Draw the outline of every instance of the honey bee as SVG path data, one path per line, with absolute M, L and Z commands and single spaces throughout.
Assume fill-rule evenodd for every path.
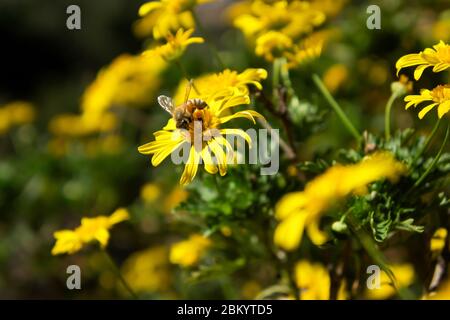
M 186 91 L 184 103 L 178 106 L 174 105 L 172 98 L 162 95 L 157 98 L 158 102 L 162 108 L 172 115 L 178 129 L 179 128 L 188 129 L 191 122 L 196 121 L 202 121 L 202 110 L 208 107 L 207 103 L 201 99 L 197 98 L 189 99 L 189 95 L 192 84 L 192 79 L 188 85 Z

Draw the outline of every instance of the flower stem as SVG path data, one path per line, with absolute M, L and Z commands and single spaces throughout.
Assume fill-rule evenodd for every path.
M 342 109 L 327 89 L 323 83 L 318 75 L 314 74 L 312 77 L 314 82 L 325 98 L 336 113 L 341 121 L 349 132 L 349 133 L 353 135 L 356 140 L 361 141 L 361 135 L 353 125 Z
M 391 133 L 390 129 L 391 117 L 391 111 L 393 104 L 395 100 L 398 96 L 397 94 L 393 92 L 390 97 L 386 105 L 385 110 L 385 139 L 386 141 L 390 140 Z
M 436 123 L 430 135 L 428 136 L 426 141 L 422 148 L 420 149 L 416 155 L 413 160 L 413 164 L 415 164 L 419 158 L 426 150 L 430 144 L 436 133 L 442 121 L 442 118 L 440 118 Z
M 414 188 L 420 185 L 423 181 L 429 174 L 431 171 L 436 165 L 440 158 L 442 154 L 448 139 L 450 130 L 450 122 L 447 126 L 446 132 L 443 143 L 442 144 L 438 152 L 430 165 L 426 170 L 415 183 L 413 187 Z
M 113 259 L 107 251 L 106 249 L 102 249 L 102 251 L 109 262 L 111 266 L 111 267 L 122 284 L 124 288 L 128 291 L 132 298 L 138 300 L 139 298 L 137 295 L 131 288 L 124 278 L 119 268 Z
M 225 69 L 225 65 L 219 54 L 218 50 L 211 42 L 206 39 L 206 43 L 214 55 L 217 61 L 219 66 L 222 70 Z M 193 9 L 192 11 L 192 15 L 194 19 L 196 25 L 201 34 L 206 38 L 206 33 L 204 28 L 202 24 L 195 11 Z

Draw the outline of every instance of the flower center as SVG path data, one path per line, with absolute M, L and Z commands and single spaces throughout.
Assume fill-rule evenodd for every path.
M 450 85 L 438 85 L 437 87 L 433 89 L 431 94 L 433 98 L 433 101 L 438 103 L 442 103 L 450 100 Z

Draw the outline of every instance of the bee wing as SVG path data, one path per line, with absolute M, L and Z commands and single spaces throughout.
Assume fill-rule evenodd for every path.
M 173 101 L 171 98 L 164 95 L 160 95 L 157 99 L 160 106 L 166 111 L 171 114 L 173 114 L 174 106 Z

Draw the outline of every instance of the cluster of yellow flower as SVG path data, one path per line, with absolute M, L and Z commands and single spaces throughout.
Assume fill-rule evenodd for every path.
M 229 12 L 234 25 L 242 31 L 248 41 L 255 46 L 255 53 L 270 62 L 277 58 L 286 57 L 289 67 L 295 67 L 305 61 L 320 56 L 324 43 L 330 35 L 330 30 L 314 31 L 325 22 L 327 13 L 336 13 L 345 1 L 337 1 L 333 3 L 325 1 L 314 1 L 310 2 L 302 1 L 271 1 L 255 0 L 236 4 L 232 6 Z
M 211 0 L 161 0 L 148 2 L 140 7 L 139 12 L 141 19 L 136 22 L 134 29 L 136 34 L 141 37 L 146 37 L 152 34 L 155 39 L 164 38 L 181 29 L 190 29 L 195 27 L 195 18 L 193 10 L 194 10 L 194 6 L 213 1 Z
M 117 116 L 111 111 L 111 107 L 138 106 L 146 104 L 152 98 L 159 86 L 161 72 L 165 69 L 166 63 L 161 59 L 146 59 L 140 55 L 135 55 L 123 54 L 115 59 L 110 65 L 100 70 L 95 80 L 84 92 L 81 103 L 81 114 L 62 114 L 55 117 L 49 124 L 49 128 L 52 133 L 58 136 L 64 136 L 75 137 L 84 136 L 101 132 L 109 132 L 116 128 L 118 121 Z
M 427 48 L 423 51 L 418 53 L 410 54 L 403 56 L 396 62 L 397 75 L 401 69 L 408 67 L 417 66 L 414 72 L 414 76 L 415 80 L 419 80 L 425 70 L 430 67 L 433 67 L 433 72 L 440 72 L 450 68 L 450 46 L 442 41 L 433 46 L 433 48 Z M 407 103 L 405 108 L 407 109 L 412 106 L 417 107 L 419 104 L 426 103 L 428 104 L 418 113 L 418 117 L 421 119 L 430 111 L 437 106 L 438 117 L 441 118 L 450 111 L 450 87 L 449 83 L 444 85 L 439 85 L 431 90 L 422 88 L 419 95 L 408 95 L 403 99 Z
M 0 135 L 4 134 L 9 131 L 13 127 L 32 122 L 34 119 L 35 114 L 33 105 L 27 102 L 21 101 L 15 101 L 0 107 Z
M 299 246 L 302 238 L 303 232 L 305 228 L 312 242 L 317 245 L 321 245 L 327 240 L 327 236 L 319 228 L 321 216 L 338 200 L 352 194 L 361 194 L 365 193 L 367 185 L 378 180 L 386 178 L 394 182 L 403 174 L 407 171 L 405 166 L 401 163 L 395 160 L 391 154 L 386 152 L 379 152 L 365 158 L 359 163 L 352 165 L 335 165 L 329 169 L 324 173 L 308 183 L 303 191 L 291 193 L 284 196 L 277 205 L 276 210 L 276 215 L 277 219 L 282 220 L 275 230 L 274 239 L 275 243 L 286 250 L 294 250 Z

